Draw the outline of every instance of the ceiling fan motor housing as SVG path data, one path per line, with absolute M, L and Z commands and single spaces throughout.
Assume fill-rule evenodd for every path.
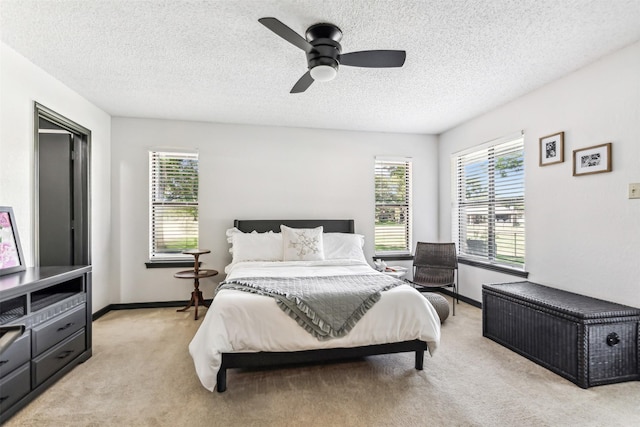
M 316 24 L 308 28 L 306 32 L 306 40 L 314 47 L 307 55 L 308 67 L 310 70 L 318 66 L 330 66 L 336 70 L 338 69 L 339 63 L 338 59 L 341 53 L 341 46 L 339 42 L 342 37 L 342 32 L 338 27 L 332 24 Z

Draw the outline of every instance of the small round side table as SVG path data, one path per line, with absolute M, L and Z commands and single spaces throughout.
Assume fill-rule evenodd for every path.
M 194 270 L 189 270 L 181 271 L 174 274 L 174 277 L 181 279 L 194 279 L 194 289 L 191 294 L 191 299 L 185 307 L 176 311 L 181 312 L 188 310 L 191 306 L 195 307 L 194 321 L 198 319 L 198 306 L 201 305 L 207 306 L 207 305 L 199 288 L 199 279 L 214 276 L 218 274 L 218 271 L 210 269 L 200 269 L 198 260 L 200 255 L 212 252 L 207 249 L 194 249 L 181 252 L 185 254 L 193 255 L 195 260 L 194 263 Z

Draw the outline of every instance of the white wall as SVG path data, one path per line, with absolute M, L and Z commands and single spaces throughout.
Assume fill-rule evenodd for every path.
M 233 226 L 233 219 L 257 219 L 354 218 L 357 232 L 366 235 L 366 256 L 371 261 L 373 250 L 374 196 L 374 155 L 413 156 L 414 239 L 435 239 L 437 234 L 437 144 L 434 136 L 229 125 L 206 123 L 122 118 L 112 118 L 112 199 L 114 250 L 120 286 L 119 302 L 124 303 L 178 300 L 186 300 L 193 285 L 188 281 L 173 278 L 174 269 L 145 269 L 148 256 L 148 150 L 153 147 L 198 148 L 200 156 L 200 247 L 211 249 L 212 253 L 200 257 L 207 267 L 221 271 L 231 260 L 224 231 Z M 220 281 L 222 275 L 200 282 L 206 298 L 212 296 L 214 282 Z
M 0 204 L 13 207 L 23 249 L 28 266 L 32 266 L 34 257 L 34 168 L 34 100 L 92 131 L 91 150 L 91 213 L 92 217 L 91 244 L 93 267 L 93 312 L 115 301 L 110 286 L 111 243 L 110 238 L 110 158 L 111 124 L 109 115 L 4 44 L 0 43 Z
M 640 43 L 636 43 L 527 95 L 442 134 L 439 139 L 440 239 L 451 237 L 451 199 L 450 158 L 452 153 L 521 130 L 525 130 L 526 220 L 527 231 L 526 266 L 531 281 L 582 294 L 640 307 L 640 200 L 628 200 L 628 183 L 640 181 Z M 579 177 L 572 177 L 572 150 L 612 142 L 613 172 Z M 461 293 L 480 302 L 482 283 L 524 280 L 463 265 L 460 271 Z M 565 131 L 565 163 L 539 167 L 538 138 L 560 131 Z
M 414 241 L 451 239 L 450 154 L 522 129 L 526 130 L 527 266 L 531 281 L 640 307 L 640 200 L 626 199 L 628 182 L 640 182 L 640 43 L 634 44 L 568 76 L 440 135 L 438 149 L 433 136 L 226 125 L 190 122 L 113 118 L 5 45 L 0 42 L 0 204 L 14 207 L 28 264 L 33 264 L 33 101 L 37 101 L 92 131 L 92 252 L 94 268 L 94 311 L 109 304 L 186 299 L 192 284 L 173 279 L 171 269 L 146 269 L 148 230 L 147 150 L 152 147 L 196 147 L 201 153 L 201 244 L 214 252 L 202 257 L 207 267 L 221 270 L 230 260 L 223 231 L 237 218 L 355 218 L 356 231 L 366 235 L 368 259 L 373 255 L 373 159 L 376 154 L 414 157 Z M 612 141 L 613 145 L 613 172 L 572 178 L 571 150 Z M 463 265 L 460 271 L 462 295 L 481 301 L 481 284 L 523 279 Z M 565 163 L 538 167 L 538 138 L 559 131 L 565 131 Z M 210 297 L 213 286 L 203 283 L 205 294 Z

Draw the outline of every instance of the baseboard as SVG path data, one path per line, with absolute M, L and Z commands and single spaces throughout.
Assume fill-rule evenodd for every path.
M 92 314 L 92 320 L 94 321 L 108 313 L 110 310 L 111 312 L 111 306 L 113 305 L 109 305 L 105 307 Z
M 481 309 L 482 307 L 482 303 L 467 297 L 460 295 L 459 296 L 459 300 L 476 307 Z M 453 292 L 443 288 L 441 288 L 437 291 L 452 297 L 454 296 Z
M 152 308 L 181 307 L 185 307 L 190 301 L 184 300 L 182 301 L 175 301 L 153 302 L 129 303 L 111 304 L 99 310 L 92 315 L 92 320 L 95 321 L 109 312 L 115 310 L 127 310 L 131 309 Z M 208 304 L 211 300 L 205 300 Z

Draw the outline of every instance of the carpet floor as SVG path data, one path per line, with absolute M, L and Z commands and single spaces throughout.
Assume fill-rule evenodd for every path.
M 34 426 L 381 426 L 638 426 L 640 419 L 640 385 L 639 381 L 583 389 L 482 336 L 481 310 L 460 302 L 455 317 L 450 316 L 443 325 L 441 346 L 433 357 L 425 356 L 424 371 L 415 371 L 413 353 L 376 356 L 332 364 L 264 370 L 228 370 L 228 390 L 221 394 L 208 392 L 199 384 L 187 347 L 202 319 L 193 321 L 193 312 L 179 313 L 170 308 L 111 311 L 93 323 L 93 356 L 68 374 L 7 422 L 6 427 Z

